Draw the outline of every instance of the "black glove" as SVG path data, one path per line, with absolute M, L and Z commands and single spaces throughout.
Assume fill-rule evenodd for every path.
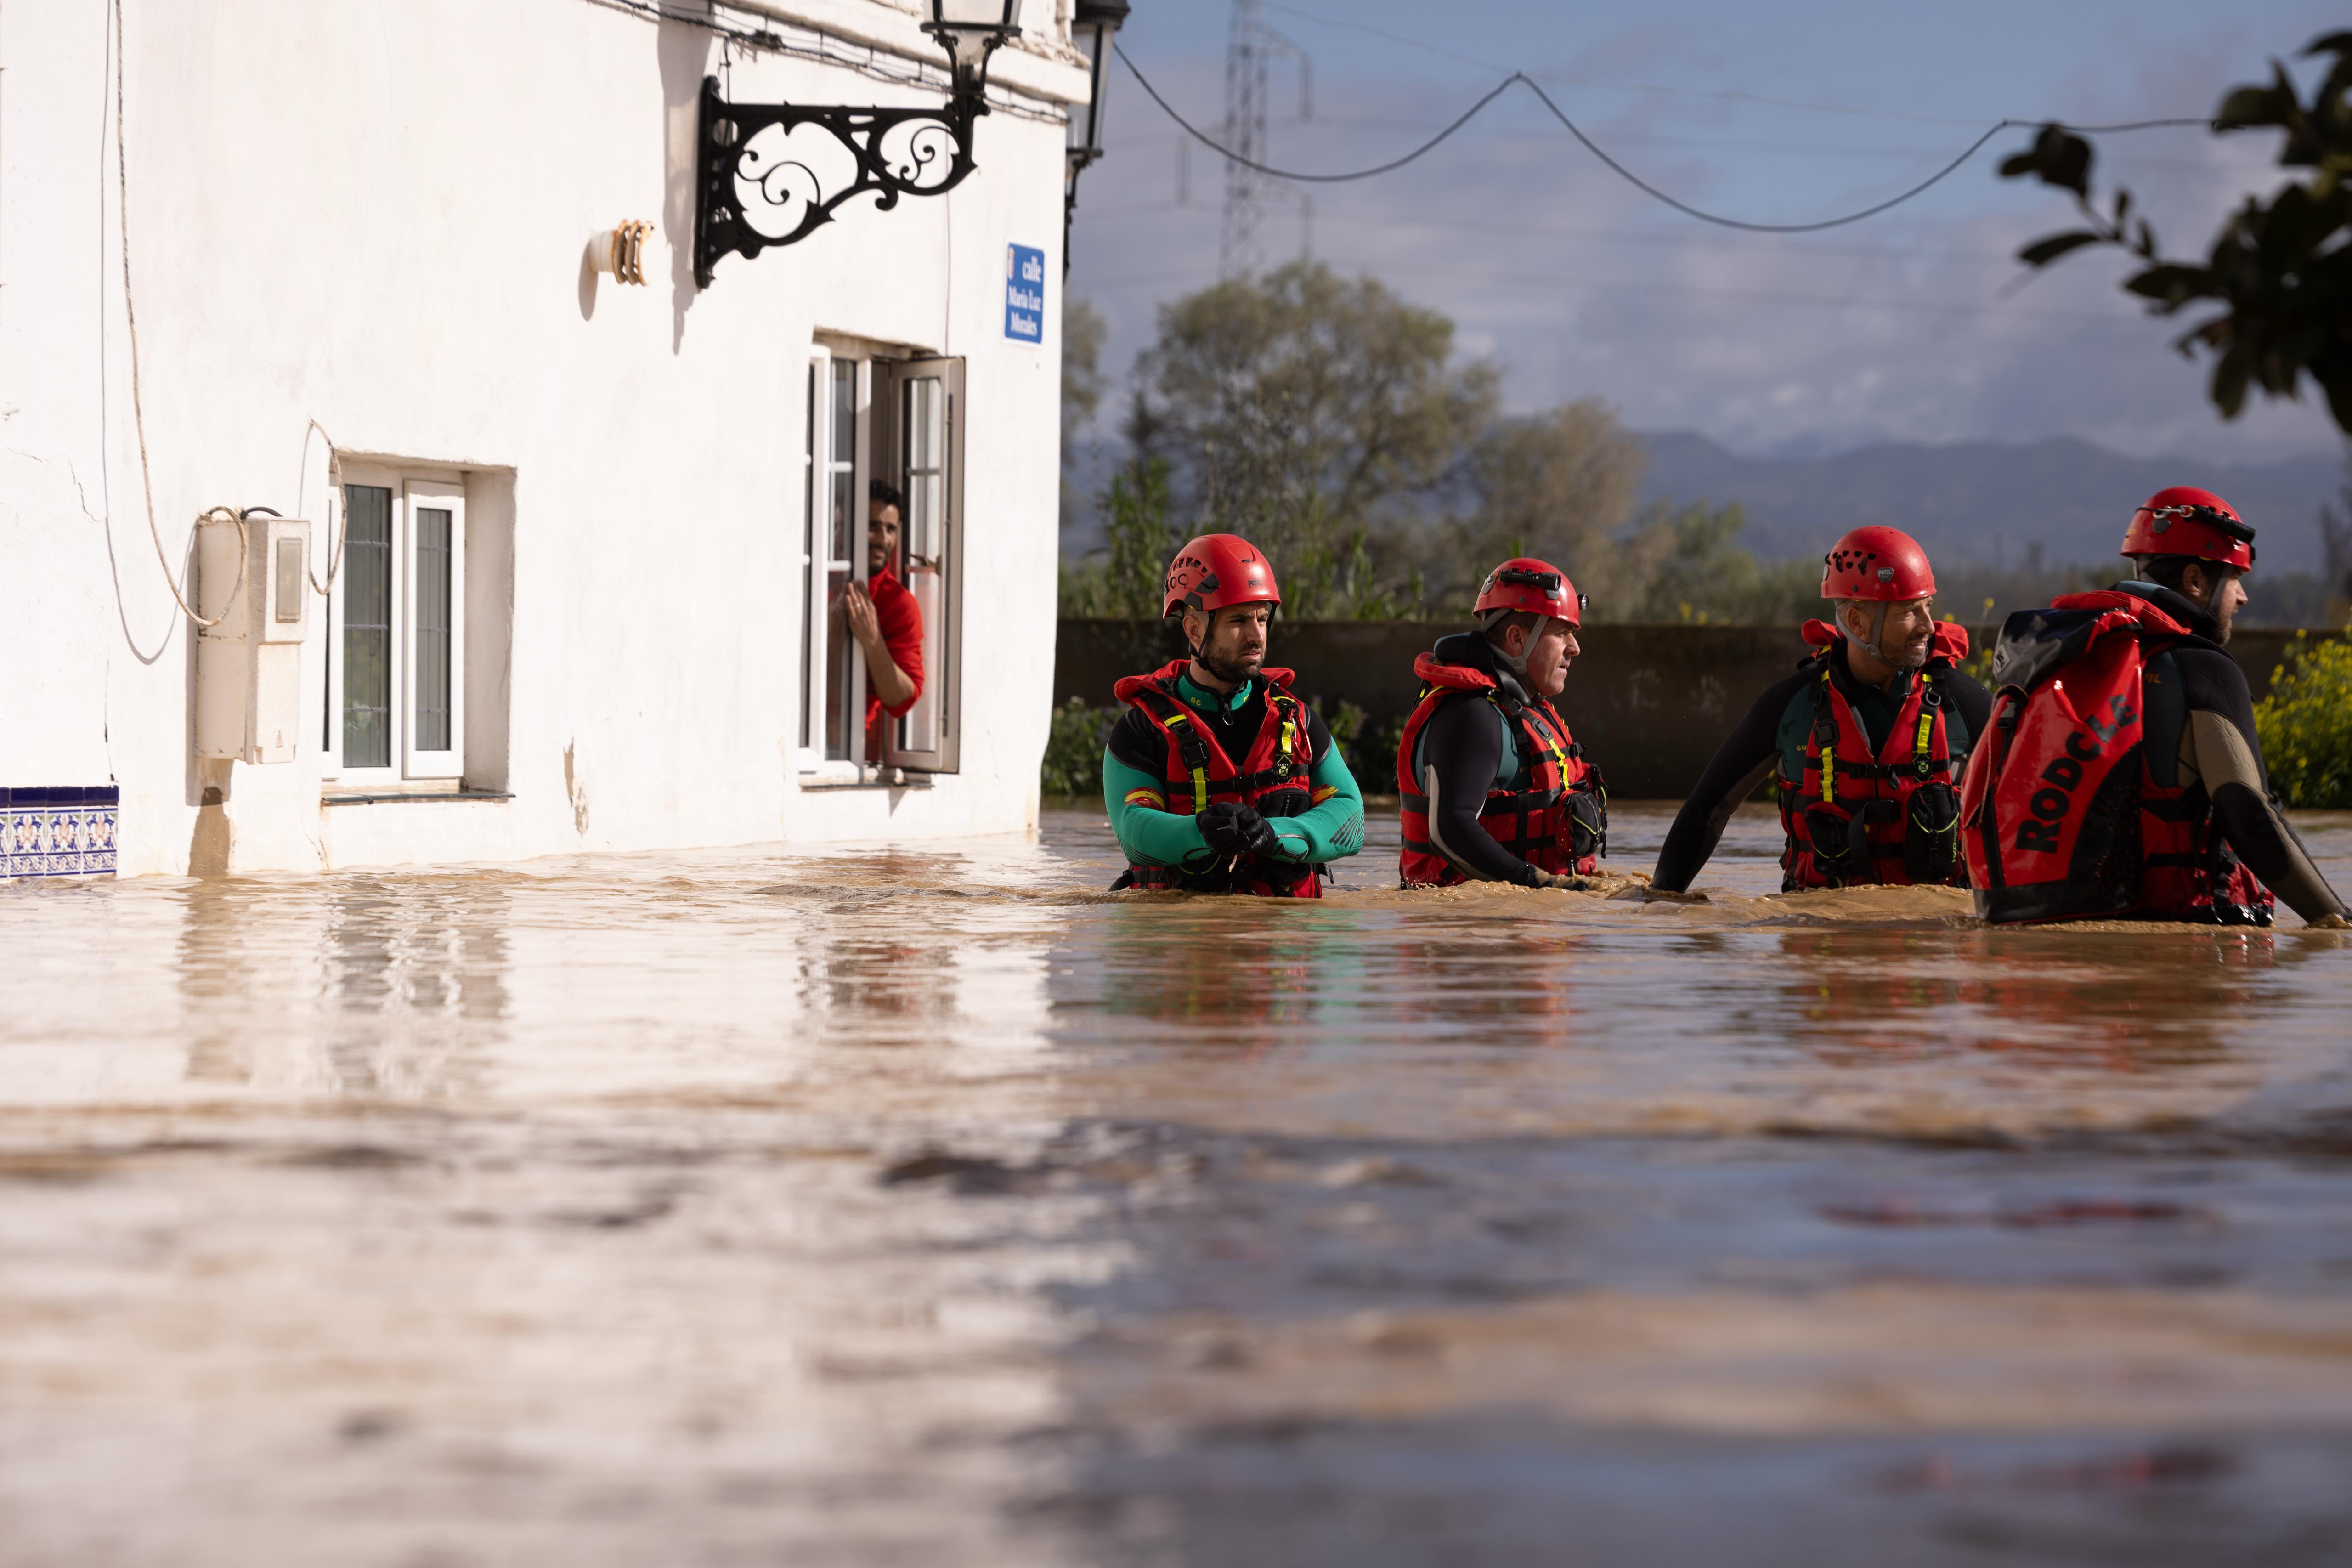
M 1221 858 L 1272 854 L 1280 847 L 1275 832 L 1255 809 L 1244 804 L 1216 803 L 1199 813 L 1197 819 L 1207 846 Z

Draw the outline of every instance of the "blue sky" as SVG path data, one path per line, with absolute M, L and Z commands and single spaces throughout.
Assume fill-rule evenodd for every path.
M 2203 400 L 2203 374 L 2167 347 L 2178 326 L 2147 321 L 2116 286 L 2123 258 L 2086 255 L 2019 289 L 2016 247 L 2071 222 L 2063 197 L 1993 176 L 1999 159 L 2031 135 L 2009 131 L 1931 193 L 1877 218 L 1813 237 L 1748 237 L 1683 217 L 1624 184 L 1574 143 L 1528 95 L 1516 91 L 1445 146 L 1397 174 L 1307 192 L 1313 206 L 1276 195 L 1264 229 L 1269 261 L 1311 254 L 1454 317 L 1464 352 L 1494 356 L 1516 409 L 1598 394 L 1638 429 L 1693 428 L 1748 452 L 1816 452 L 1869 443 L 2081 436 L 2126 450 L 2242 460 L 2335 450 L 2337 437 L 2313 397 L 2223 423 Z M 2002 116 L 2096 121 L 2210 113 L 2222 91 L 2344 20 L 2331 6 L 2294 0 L 2229 6 L 2164 0 L 1978 0 L 1968 6 L 1673 0 L 1634 7 L 1489 0 L 1417 5 L 1395 0 L 1268 1 L 1264 17 L 1312 57 L 1313 114 L 1302 121 L 1297 72 L 1276 68 L 1271 161 L 1308 171 L 1356 168 L 1409 150 L 1515 67 L 1532 74 L 1614 156 L 1685 201 L 1753 221 L 1803 221 L 1869 205 L 1922 179 Z M 1181 133 L 1121 70 L 1114 78 L 1107 158 L 1083 180 L 1069 288 L 1111 319 L 1110 368 L 1121 375 L 1150 333 L 1154 305 L 1215 280 L 1223 172 L 1215 154 L 1192 149 L 1188 205 L 1179 205 Z M 2277 182 L 2274 137 L 2179 129 L 2101 139 L 2101 173 L 2131 185 L 2173 252 L 2200 254 L 2229 207 Z M 1137 0 L 1121 44 L 1174 104 L 1214 134 L 1223 118 L 1226 0 Z

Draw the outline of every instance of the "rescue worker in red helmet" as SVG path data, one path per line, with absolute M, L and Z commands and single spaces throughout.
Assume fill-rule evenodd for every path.
M 1892 527 L 1867 526 L 1846 532 L 1825 556 L 1822 596 L 1836 604 L 1834 624 L 1811 620 L 1802 630 L 1805 641 L 1821 650 L 1760 696 L 1716 754 L 1673 823 L 1652 878 L 1653 891 L 1684 893 L 1713 852 L 1730 817 L 1769 775 L 1775 775 L 1784 832 L 1783 890 L 1866 884 L 1958 884 L 1964 879 L 1957 829 L 1958 787 L 1969 750 L 1988 721 L 1990 694 L 1955 664 L 1969 652 L 1966 629 L 1933 617 L 1933 567 L 1917 542 Z
M 1291 670 L 1265 666 L 1271 618 L 1281 599 L 1270 563 L 1249 542 L 1230 533 L 1198 536 L 1178 552 L 1167 574 L 1163 616 L 1180 616 L 1191 657 L 1117 682 L 1114 692 L 1128 708 L 1109 734 L 1104 760 L 1105 802 L 1112 826 L 1130 864 L 1115 886 L 1302 898 L 1318 898 L 1327 863 L 1357 853 L 1365 831 L 1360 793 L 1322 720 L 1290 691 Z
M 1605 785 L 1550 700 L 1563 689 L 1570 663 L 1581 651 L 1576 637 L 1586 603 L 1563 571 L 1540 560 L 1515 557 L 1486 576 L 1474 608 L 1480 629 L 1444 637 L 1414 662 L 1423 692 L 1400 740 L 1398 774 L 1402 817 L 1401 882 L 1407 889 L 1488 879 L 1529 887 L 1580 888 L 1606 849 Z
M 2344 925 L 2347 906 L 2317 869 L 2270 791 L 2245 673 L 2221 648 L 2247 596 L 2241 579 L 2255 564 L 2254 531 L 2221 497 L 2200 488 L 2173 486 L 2158 491 L 2134 511 L 2120 550 L 2135 564 L 2135 580 L 2116 584 L 2109 593 L 2061 596 L 2053 609 L 2147 605 L 2174 626 L 2142 616 L 2142 634 L 2158 633 L 2141 674 L 2140 916 L 2223 924 L 2271 924 L 2273 893 L 2312 925 Z M 2032 612 L 2012 618 L 1996 657 L 1996 673 L 2031 656 L 2031 648 L 2011 647 L 2037 630 Z

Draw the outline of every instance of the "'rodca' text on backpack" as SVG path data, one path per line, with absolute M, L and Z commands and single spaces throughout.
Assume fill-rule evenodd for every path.
M 1961 805 L 1962 840 L 1978 914 L 1996 923 L 2093 919 L 2137 913 L 2221 923 L 2265 923 L 2269 898 L 2213 834 L 2204 791 L 2174 785 L 2169 753 L 2153 772 L 2149 746 L 2178 748 L 2178 724 L 2149 724 L 2147 668 L 2180 647 L 2216 647 L 2144 599 L 2115 591 L 2061 595 L 2049 608 L 2016 613 L 2005 623 L 1994 654 L 1995 700 L 1990 732 L 1977 744 L 1965 778 Z

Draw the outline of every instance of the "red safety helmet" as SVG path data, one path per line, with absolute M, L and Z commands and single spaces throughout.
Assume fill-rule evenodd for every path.
M 1527 611 L 1567 621 L 1572 628 L 1580 626 L 1581 615 L 1590 603 L 1560 569 L 1538 559 L 1521 557 L 1507 561 L 1489 573 L 1484 580 L 1473 613 L 1482 616 L 1490 611 Z
M 1166 574 L 1163 619 L 1187 609 L 1208 611 L 1247 603 L 1281 603 L 1271 563 L 1247 541 L 1229 533 L 1212 533 L 1196 537 L 1178 551 Z
M 1912 537 L 1892 527 L 1874 525 L 1854 529 L 1843 535 L 1825 556 L 1821 597 L 1829 600 L 1906 602 L 1932 596 L 1936 591 L 1931 563 L 1924 549 Z
M 2180 555 L 2212 561 L 2242 572 L 2252 569 L 2255 559 L 2254 532 L 2225 500 L 2210 491 L 2191 487 L 2170 487 L 2158 491 L 2134 512 L 2119 553 L 2128 557 Z

